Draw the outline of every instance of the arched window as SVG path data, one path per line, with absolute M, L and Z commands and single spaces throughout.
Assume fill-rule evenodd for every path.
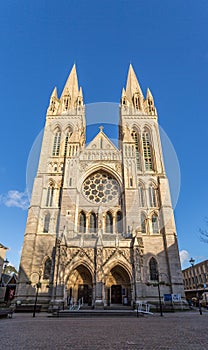
M 141 166 L 140 153 L 139 142 L 138 133 L 134 130 L 133 130 L 131 135 L 134 141 L 135 145 L 136 158 L 137 166 L 137 170 L 141 170 Z
M 150 186 L 149 189 L 149 203 L 150 207 L 156 207 L 158 206 L 158 202 L 157 189 L 152 186 Z
M 68 130 L 65 136 L 65 140 L 64 151 L 64 156 L 67 156 L 68 154 L 68 142 L 70 137 L 72 133 L 70 130 Z
M 47 258 L 44 265 L 43 278 L 44 279 L 49 279 L 50 277 L 52 262 L 50 258 Z
M 107 212 L 106 215 L 106 233 L 113 233 L 113 218 L 111 213 L 109 212 Z
M 60 148 L 61 133 L 59 129 L 55 132 L 54 136 L 53 149 L 52 155 L 55 156 L 59 156 Z
M 146 217 L 144 213 L 141 213 L 141 231 L 144 235 L 146 232 Z
M 139 199 L 140 207 L 145 207 L 145 191 L 142 185 L 140 183 L 139 186 Z
M 139 94 L 134 94 L 133 100 L 134 102 L 134 107 L 137 109 L 141 109 L 140 100 Z
M 51 207 L 53 204 L 53 202 L 54 188 L 52 184 L 48 187 L 47 191 L 46 206 L 47 206 Z
M 95 213 L 91 213 L 90 216 L 90 233 L 94 233 L 96 232 L 97 224 L 96 214 Z
M 157 281 L 159 280 L 158 267 L 158 265 L 156 259 L 153 257 L 152 257 L 149 262 L 149 268 L 150 276 L 150 280 Z
M 45 215 L 44 222 L 44 227 L 43 231 L 44 233 L 48 233 L 49 231 L 50 217 L 50 213 L 48 213 Z
M 155 214 L 153 214 L 152 217 L 152 233 L 159 233 L 159 229 L 158 216 Z
M 63 111 L 66 111 L 70 109 L 71 101 L 71 97 L 67 88 L 63 97 Z
M 145 170 L 149 171 L 153 170 L 152 152 L 152 148 L 150 142 L 150 135 L 148 131 L 147 130 L 143 132 L 142 137 L 143 150 L 144 160 Z
M 86 231 L 86 216 L 84 212 L 82 211 L 81 210 L 79 217 L 79 232 L 81 233 L 85 233 Z
M 119 210 L 116 215 L 116 219 L 117 231 L 119 233 L 123 233 L 123 223 L 122 214 Z

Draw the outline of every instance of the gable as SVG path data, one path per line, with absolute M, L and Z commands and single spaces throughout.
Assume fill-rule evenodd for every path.
M 86 150 L 105 150 L 118 151 L 117 147 L 115 146 L 101 129 L 101 130 L 95 137 L 88 145 L 86 148 Z

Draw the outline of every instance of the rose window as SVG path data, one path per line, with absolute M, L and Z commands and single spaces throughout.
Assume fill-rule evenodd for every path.
M 88 177 L 84 182 L 82 186 L 82 191 L 86 198 L 92 202 L 97 203 L 106 203 L 118 198 L 119 196 L 119 185 L 116 179 L 111 175 L 105 172 L 96 172 Z

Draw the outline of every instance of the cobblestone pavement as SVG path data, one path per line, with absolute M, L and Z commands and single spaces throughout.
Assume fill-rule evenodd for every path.
M 170 314 L 166 314 L 162 317 L 158 315 L 139 317 L 101 317 L 79 318 L 53 318 L 47 317 L 47 314 L 39 314 L 34 318 L 29 314 L 14 314 L 12 319 L 0 319 L 1 349 L 31 350 L 36 349 L 49 349 L 98 350 L 113 350 L 158 349 L 191 350 L 208 349 L 208 312 L 204 312 L 202 316 L 197 312 L 181 312 Z

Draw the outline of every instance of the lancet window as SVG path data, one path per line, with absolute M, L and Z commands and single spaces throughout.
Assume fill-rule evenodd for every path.
M 60 130 L 57 130 L 54 135 L 53 150 L 52 155 L 55 156 L 59 156 L 60 148 L 61 133 Z
M 44 222 L 44 227 L 43 231 L 44 233 L 48 233 L 49 232 L 50 218 L 50 213 L 48 213 L 45 215 Z
M 153 169 L 152 149 L 150 141 L 150 135 L 148 130 L 147 130 L 143 132 L 142 136 L 143 152 L 144 158 L 144 162 L 145 170 L 150 171 L 154 170 Z
M 157 277 L 159 277 L 158 272 L 158 265 L 156 259 L 153 257 L 152 257 L 149 262 L 149 268 L 150 276 L 150 280 L 157 281 L 158 281 L 159 278 Z

